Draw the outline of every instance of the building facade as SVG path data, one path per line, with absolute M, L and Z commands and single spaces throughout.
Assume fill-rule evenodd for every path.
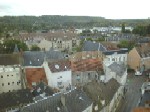
M 0 66 L 0 86 L 1 90 L 0 88 L 0 93 L 6 92 L 10 92 L 15 90 L 19 90 L 22 89 L 21 78 L 21 71 L 20 67 L 10 66 Z

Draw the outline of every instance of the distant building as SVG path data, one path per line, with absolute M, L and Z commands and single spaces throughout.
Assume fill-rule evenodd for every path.
M 37 33 L 25 34 L 21 34 L 20 33 L 19 38 L 22 40 L 27 44 L 30 49 L 33 46 L 31 45 L 36 45 L 41 48 L 41 50 L 49 51 L 50 48 L 52 48 L 56 50 L 62 51 L 67 50 L 69 52 L 73 51 L 72 50 L 72 48 L 74 48 L 78 46 L 79 46 L 80 42 L 80 40 L 77 34 L 72 31 L 68 30 L 53 30 L 46 33 Z

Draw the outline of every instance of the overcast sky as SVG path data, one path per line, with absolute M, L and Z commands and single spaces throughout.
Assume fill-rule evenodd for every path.
M 150 0 L 0 0 L 0 16 L 9 15 L 33 15 L 37 16 L 44 15 L 68 15 L 87 16 L 99 16 L 104 17 L 108 19 L 147 19 L 150 15 L 149 10 L 150 12 Z

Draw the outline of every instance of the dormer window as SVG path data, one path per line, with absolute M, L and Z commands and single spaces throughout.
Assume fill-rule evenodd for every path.
M 29 61 L 30 65 L 32 64 L 31 60 L 30 63 Z
M 67 69 L 67 66 L 65 66 L 65 69 Z

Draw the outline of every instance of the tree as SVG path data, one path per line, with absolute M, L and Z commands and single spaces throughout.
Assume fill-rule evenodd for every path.
M 12 40 L 5 40 L 3 44 L 4 53 L 13 53 L 14 51 L 15 46 L 16 44 L 20 52 L 21 49 L 24 51 L 28 50 L 28 48 L 26 44 L 18 40 L 14 40 L 10 39 Z
M 146 26 L 145 26 L 139 25 L 141 26 L 137 26 L 133 29 L 132 33 L 135 34 L 139 34 L 141 36 L 146 36 L 147 32 L 147 30 Z
M 130 50 L 135 46 L 135 42 L 133 41 L 121 40 L 123 41 L 119 41 L 121 42 L 117 45 L 119 48 L 128 48 L 128 50 Z
M 92 38 L 89 37 L 85 39 L 88 41 L 92 41 Z
M 150 23 L 147 27 L 147 34 L 150 34 Z
M 32 45 L 31 50 L 32 51 L 40 51 L 40 48 L 36 45 Z
M 103 37 L 99 37 L 97 40 L 98 42 L 105 41 L 105 38 Z
M 125 23 L 122 23 L 122 31 L 120 32 L 125 33 Z

